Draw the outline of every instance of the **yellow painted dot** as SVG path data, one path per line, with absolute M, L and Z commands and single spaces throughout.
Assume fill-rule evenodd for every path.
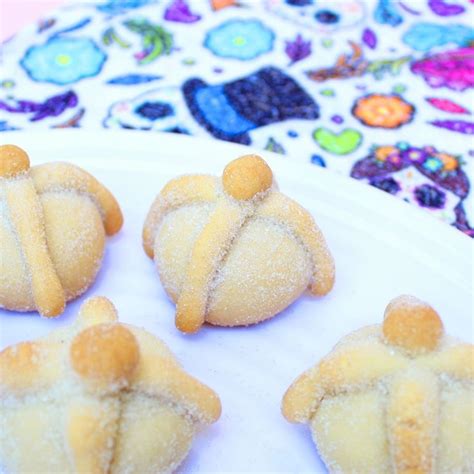
M 243 37 L 241 36 L 239 36 L 234 38 L 233 43 L 237 46 L 244 46 L 247 42 L 247 40 Z
M 69 65 L 72 61 L 71 57 L 69 55 L 65 54 L 59 54 L 56 58 L 56 62 L 58 65 L 65 66 Z
M 6 89 L 8 89 L 13 88 L 15 84 L 14 81 L 10 80 L 4 80 L 1 84 L 2 87 Z
M 390 110 L 386 107 L 379 107 L 378 106 L 377 111 L 380 115 L 388 115 L 390 114 Z

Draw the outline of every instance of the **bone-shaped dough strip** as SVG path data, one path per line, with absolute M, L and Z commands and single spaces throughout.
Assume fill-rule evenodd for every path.
M 128 386 L 133 390 L 142 391 L 153 395 L 179 401 L 183 403 L 191 415 L 208 422 L 214 422 L 219 418 L 221 410 L 220 401 L 211 389 L 202 384 L 182 370 L 178 363 L 174 361 L 173 354 L 153 336 L 145 331 L 126 324 L 114 324 L 117 319 L 117 313 L 115 307 L 106 297 L 96 297 L 88 300 L 82 306 L 79 314 L 78 323 L 79 328 L 99 326 L 97 327 L 122 328 L 131 333 L 137 342 L 139 354 L 136 365 L 130 377 Z M 89 380 L 88 387 L 93 390 L 103 388 L 100 383 L 91 385 Z M 81 333 L 77 336 L 81 338 Z
M 70 449 L 74 472 L 93 474 L 106 474 L 110 472 L 110 467 L 113 461 L 113 456 L 119 428 L 119 422 L 121 410 L 120 399 L 113 399 L 109 397 L 104 399 L 88 400 L 83 398 L 72 402 L 68 409 L 66 419 L 66 429 L 68 445 Z
M 301 241 L 311 255 L 313 270 L 313 277 L 310 286 L 310 291 L 315 295 L 325 295 L 331 290 L 334 284 L 335 276 L 335 265 L 327 246 L 323 235 L 308 212 L 294 201 L 279 192 L 273 192 L 266 198 L 258 208 L 255 216 L 273 219 L 285 226 Z
M 34 393 L 52 386 L 61 378 L 62 370 L 63 369 L 59 362 L 61 357 L 61 344 L 56 342 L 23 342 L 9 347 L 0 352 L 0 395 L 3 393 L 13 393 L 17 395 L 24 395 L 30 393 Z
M 249 212 L 247 208 L 223 197 L 218 203 L 208 222 L 195 242 L 190 261 L 186 270 L 186 274 L 182 290 L 177 302 L 176 321 L 177 328 L 186 333 L 196 332 L 201 327 L 205 320 L 209 291 L 209 286 L 215 273 L 220 260 L 228 250 L 238 230 L 242 225 Z
M 438 428 L 439 398 L 439 388 L 436 376 L 426 371 L 417 369 L 396 377 L 391 386 L 386 415 L 388 428 L 390 449 L 396 473 L 402 474 L 417 473 L 430 473 L 436 470 L 433 462 L 436 458 L 435 445 Z
M 132 389 L 146 393 L 152 396 L 163 397 L 170 400 L 176 400 L 185 406 L 189 414 L 197 420 L 212 424 L 219 418 L 221 411 L 221 404 L 219 399 L 212 390 L 185 372 L 173 358 L 172 353 L 162 344 L 158 344 L 156 338 L 145 331 L 128 325 L 124 325 L 133 332 L 140 346 L 140 361 L 135 371 L 131 384 Z
M 317 409 L 322 399 L 326 394 L 335 395 L 343 391 L 356 387 L 362 387 L 382 378 L 405 366 L 407 363 L 401 355 L 392 354 L 384 345 L 377 345 L 357 346 L 334 354 L 324 359 L 315 367 L 302 374 L 290 387 L 283 398 L 282 409 L 283 414 L 288 421 L 301 423 L 309 420 Z
M 467 344 L 461 344 L 454 347 L 449 347 L 442 351 L 433 353 L 421 358 L 419 362 L 421 367 L 428 368 L 438 373 L 443 373 L 460 380 L 474 382 L 474 345 L 466 343 Z
M 55 269 L 48 250 L 44 226 L 42 207 L 32 180 L 26 175 L 20 175 L 14 179 L 6 179 L 5 184 L 5 193 L 11 221 L 19 241 L 28 271 L 35 306 L 43 316 L 52 317 L 59 315 L 64 311 L 65 303 L 65 296 L 63 288 Z
M 194 203 L 215 201 L 217 197 L 216 190 L 217 179 L 211 176 L 199 175 L 188 175 L 171 180 L 162 190 L 153 203 L 146 219 L 143 230 L 143 246 L 146 253 L 152 259 L 154 255 L 154 242 L 159 224 L 166 214 L 177 208 Z
M 65 163 L 57 162 L 40 165 L 31 168 L 30 174 L 34 182 L 35 187 L 38 193 L 42 193 L 66 189 L 74 190 L 89 195 L 99 207 L 101 212 L 105 230 L 108 235 L 112 235 L 118 232 L 123 224 L 123 217 L 119 206 L 113 195 L 100 183 L 91 175 L 85 171 L 71 164 Z

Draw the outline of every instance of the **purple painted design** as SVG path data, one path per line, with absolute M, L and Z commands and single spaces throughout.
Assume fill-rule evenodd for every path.
M 432 11 L 436 14 L 440 16 L 452 16 L 462 14 L 465 10 L 464 6 L 456 4 L 445 3 L 445 0 L 429 0 L 428 5 Z
M 38 121 L 48 117 L 55 117 L 61 115 L 66 109 L 75 107 L 78 103 L 77 95 L 72 90 L 65 93 L 47 99 L 42 103 L 30 101 L 20 100 L 13 106 L 4 101 L 0 101 L 0 110 L 4 110 L 11 113 L 33 114 L 29 121 Z
M 425 207 L 431 209 L 444 209 L 446 202 L 446 193 L 434 186 L 428 184 L 424 184 L 420 186 L 415 188 L 414 192 L 414 196 L 420 207 Z
M 52 27 L 56 24 L 56 19 L 54 18 L 48 18 L 46 19 L 40 19 L 37 24 L 37 33 L 41 33 Z
M 197 14 L 191 12 L 189 6 L 185 0 L 173 0 L 166 10 L 164 15 L 164 19 L 168 21 L 174 22 L 185 23 L 193 23 L 198 21 L 201 19 L 201 15 Z
M 342 124 L 344 121 L 343 117 L 339 115 L 333 115 L 331 118 L 332 121 L 337 124 Z
M 311 40 L 308 41 L 304 40 L 302 36 L 299 33 L 293 41 L 286 41 L 285 52 L 290 59 L 292 64 L 302 60 L 311 55 L 312 49 L 312 45 Z
M 413 147 L 411 147 L 406 150 L 402 151 L 401 156 L 404 161 L 408 163 L 412 162 L 414 163 L 423 164 L 429 155 L 429 153 L 426 149 L 422 149 Z
M 398 181 L 391 177 L 381 176 L 383 177 L 376 177 L 369 180 L 370 185 L 377 188 L 390 194 L 395 195 L 402 189 Z
M 474 239 L 474 229 L 469 224 L 466 213 L 463 204 L 462 200 L 454 209 L 456 220 L 452 225 L 470 237 Z
M 415 10 L 408 6 L 404 3 L 400 1 L 399 0 L 398 4 L 400 7 L 410 14 L 418 16 L 421 15 L 421 12 Z
M 398 186 L 394 174 L 401 170 L 412 167 L 417 170 L 433 183 L 420 186 L 416 188 L 414 198 L 421 207 L 428 209 L 442 208 L 446 204 L 444 192 L 449 191 L 460 199 L 454 210 L 455 219 L 451 224 L 469 236 L 474 237 L 474 230 L 468 222 L 464 207 L 464 201 L 469 193 L 470 185 L 468 177 L 462 168 L 462 161 L 460 157 L 436 150 L 433 146 L 425 146 L 421 148 L 415 147 L 406 142 L 400 142 L 394 145 L 374 146 L 370 151 L 369 155 L 359 160 L 353 165 L 350 175 L 356 179 L 365 180 L 370 184 L 392 194 L 398 194 Z M 431 166 L 437 162 L 440 166 Z
M 470 135 L 474 135 L 474 122 L 469 122 L 461 120 L 436 120 L 429 123 L 437 127 L 464 134 Z
M 377 44 L 377 37 L 375 33 L 372 29 L 368 28 L 365 28 L 362 35 L 362 39 L 363 43 L 367 45 L 370 49 L 375 49 Z
M 451 192 L 462 199 L 466 198 L 469 192 L 469 180 L 466 174 L 460 165 L 460 158 L 450 154 L 449 158 L 455 160 L 455 167 L 451 166 L 449 170 L 444 167 L 434 169 L 430 169 L 424 166 L 427 160 L 434 159 L 439 159 L 440 161 L 449 154 L 440 152 L 432 147 L 415 148 L 409 145 L 406 149 L 400 143 L 395 146 L 377 146 L 373 147 L 369 155 L 355 163 L 352 168 L 350 175 L 357 179 L 370 179 L 375 177 L 386 176 L 406 168 L 412 166 L 425 176 L 431 180 L 437 185 Z M 389 156 L 385 156 L 387 147 L 391 149 Z

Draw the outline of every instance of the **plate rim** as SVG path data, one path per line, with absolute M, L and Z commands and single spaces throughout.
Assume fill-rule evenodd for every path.
M 77 129 L 57 130 L 33 131 L 33 132 L 21 130 L 1 132 L 2 144 L 8 144 L 23 141 L 34 146 L 44 140 L 53 150 L 59 146 L 56 141 L 56 137 L 80 144 L 85 141 L 91 141 L 98 138 L 102 140 L 106 134 L 111 139 L 107 141 L 107 148 L 117 147 L 124 138 L 130 141 L 130 146 L 134 145 L 140 148 L 149 148 L 145 142 L 156 146 L 156 138 L 165 143 L 163 147 L 176 151 L 182 148 L 189 148 L 194 143 L 200 148 L 205 148 L 218 154 L 231 154 L 239 149 L 242 154 L 258 154 L 279 168 L 290 167 L 294 170 L 302 169 L 301 178 L 307 180 L 306 171 L 318 175 L 336 183 L 341 183 L 346 189 L 358 191 L 350 198 L 359 202 L 363 201 L 368 207 L 375 211 L 381 211 L 385 214 L 388 209 L 395 212 L 390 214 L 391 219 L 401 220 L 395 214 L 405 213 L 404 219 L 413 220 L 412 224 L 416 227 L 424 226 L 437 227 L 437 231 L 445 234 L 447 238 L 455 238 L 459 244 L 464 246 L 468 243 L 472 243 L 472 239 L 451 225 L 445 223 L 413 205 L 400 200 L 349 176 L 342 175 L 330 169 L 298 161 L 291 161 L 291 155 L 282 155 L 253 147 L 225 141 L 165 132 L 154 132 L 135 130 L 97 130 Z M 321 181 L 314 180 L 314 187 L 321 186 Z M 30 151 L 26 150 L 33 162 L 35 157 Z M 141 161 L 154 161 L 150 158 L 140 157 Z M 53 157 L 50 161 L 62 161 Z M 279 175 L 275 172 L 277 181 Z

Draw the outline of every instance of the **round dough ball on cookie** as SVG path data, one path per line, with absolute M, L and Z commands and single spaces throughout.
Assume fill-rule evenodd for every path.
M 0 260 L 0 307 L 17 311 L 38 311 L 44 316 L 51 317 L 56 316 L 64 310 L 66 302 L 77 297 L 88 289 L 94 280 L 101 264 L 105 246 L 106 235 L 112 235 L 120 230 L 123 221 L 120 209 L 113 195 L 93 177 L 82 169 L 66 163 L 52 163 L 31 167 L 26 152 L 12 145 L 0 146 Z
M 234 326 L 254 324 L 272 317 L 286 308 L 307 289 L 314 295 L 325 295 L 331 290 L 334 282 L 334 262 L 321 232 L 308 212 L 295 202 L 278 191 L 270 167 L 263 159 L 255 155 L 246 155 L 231 162 L 225 167 L 221 180 L 208 175 L 183 176 L 170 181 L 163 189 L 151 207 L 143 231 L 144 250 L 155 261 L 163 286 L 176 305 L 176 326 L 185 333 L 197 332 L 205 321 L 220 326 Z
M 0 392 L 4 402 L 0 404 L 0 466 L 11 472 L 127 474 L 131 473 L 150 474 L 175 472 L 188 453 L 194 438 L 200 429 L 217 421 L 221 411 L 220 401 L 215 392 L 185 372 L 164 343 L 143 329 L 119 323 L 115 308 L 106 298 L 96 297 L 85 302 L 75 323 L 55 331 L 39 340 L 17 344 L 0 352 Z
M 282 403 L 283 415 L 291 422 L 308 423 L 319 452 L 330 472 L 349 472 L 392 473 L 409 472 L 426 473 L 471 472 L 474 458 L 474 345 L 454 340 L 445 334 L 440 317 L 432 307 L 414 297 L 404 295 L 392 300 L 386 309 L 383 324 L 366 327 L 347 336 L 324 358 L 315 366 L 301 375 L 288 389 Z

